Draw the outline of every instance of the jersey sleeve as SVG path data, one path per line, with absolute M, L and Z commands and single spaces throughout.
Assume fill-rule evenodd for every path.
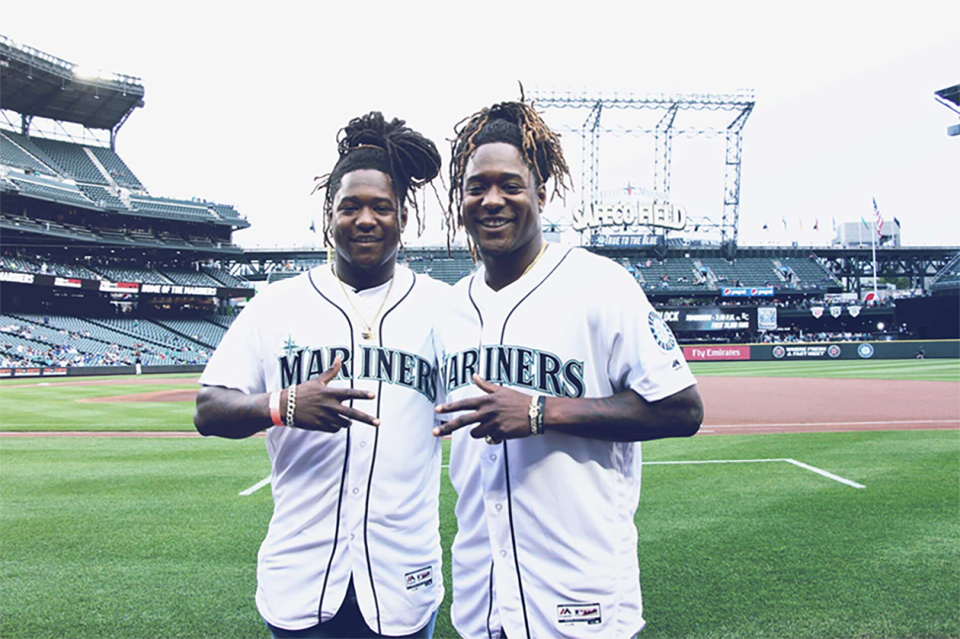
M 624 271 L 613 278 L 615 285 L 602 306 L 606 311 L 604 319 L 604 342 L 609 350 L 608 375 L 615 392 L 632 389 L 648 401 L 658 401 L 697 383 L 671 330 L 653 307 L 638 284 Z
M 200 385 L 219 386 L 238 390 L 250 394 L 267 392 L 261 350 L 262 341 L 261 328 L 263 321 L 262 312 L 264 305 L 254 298 L 234 321 L 224 336 L 205 368 L 200 379 Z

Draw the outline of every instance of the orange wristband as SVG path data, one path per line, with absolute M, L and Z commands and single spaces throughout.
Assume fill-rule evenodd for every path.
M 280 412 L 280 401 L 281 391 L 278 390 L 271 393 L 269 399 L 269 409 L 272 422 L 274 426 L 284 426 L 284 422 L 282 420 Z

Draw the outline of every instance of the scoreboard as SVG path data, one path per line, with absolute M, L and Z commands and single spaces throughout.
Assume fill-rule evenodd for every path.
M 755 331 L 757 327 L 757 307 L 749 307 L 737 306 L 721 307 L 665 307 L 658 309 L 661 316 L 674 332 L 736 331 Z

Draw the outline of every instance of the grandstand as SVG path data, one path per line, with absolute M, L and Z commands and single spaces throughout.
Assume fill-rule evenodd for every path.
M 150 193 L 142 180 L 116 151 L 115 142 L 122 125 L 143 103 L 144 87 L 138 78 L 118 74 L 91 79 L 78 76 L 74 64 L 0 36 L 0 161 L 0 344 L 4 368 L 23 366 L 91 367 L 128 364 L 197 366 L 204 364 L 234 316 L 229 300 L 253 295 L 252 283 L 229 272 L 230 258 L 242 252 L 233 242 L 233 233 L 250 225 L 233 206 L 200 198 L 183 199 Z

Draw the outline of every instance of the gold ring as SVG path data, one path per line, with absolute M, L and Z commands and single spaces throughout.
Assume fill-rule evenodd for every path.
M 500 443 L 500 442 L 494 439 L 491 435 L 487 435 L 485 438 L 486 443 L 490 445 L 495 445 Z

